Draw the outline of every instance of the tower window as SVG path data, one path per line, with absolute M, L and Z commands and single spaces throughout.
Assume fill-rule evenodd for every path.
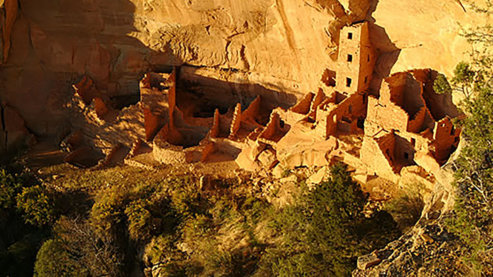
M 404 153 L 404 158 L 405 160 L 409 160 L 409 153 L 405 152 Z
M 352 40 L 351 39 L 353 38 L 353 35 L 350 31 L 348 34 L 348 39 Z
M 370 61 L 370 55 L 368 55 L 367 60 L 369 63 Z
M 354 57 L 350 54 L 348 54 L 347 59 L 348 62 L 352 62 L 353 58 Z
M 346 78 L 346 85 L 347 87 L 351 87 L 352 79 L 350 78 Z
M 368 81 L 368 76 L 365 76 L 364 83 L 366 84 Z

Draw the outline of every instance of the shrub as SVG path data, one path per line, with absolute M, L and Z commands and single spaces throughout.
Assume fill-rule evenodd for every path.
M 4 169 L 0 169 L 0 207 L 4 209 L 13 208 L 16 204 L 16 196 L 22 191 L 23 185 L 20 180 L 19 176 L 11 174 Z
M 34 276 L 44 277 L 59 276 L 88 276 L 88 272 L 78 261 L 73 259 L 69 253 L 63 248 L 63 244 L 57 240 L 51 239 L 45 242 L 44 242 L 37 255 L 34 270 Z
M 90 223 L 86 220 L 63 217 L 59 219 L 54 227 L 55 238 L 59 246 L 70 255 L 71 259 L 82 268 L 86 269 L 90 276 L 121 276 L 124 258 L 122 249 L 109 233 L 100 234 L 100 230 L 98 230 Z M 58 266 L 63 267 L 63 264 L 58 264 Z
M 131 238 L 135 240 L 146 240 L 150 238 L 153 229 L 152 222 L 152 216 L 150 212 L 147 208 L 148 204 L 146 200 L 138 199 L 130 203 L 125 210 L 125 214 L 128 219 L 128 227 L 129 233 Z
M 22 193 L 17 195 L 16 199 L 17 201 L 17 208 L 24 212 L 24 218 L 27 223 L 40 226 L 49 224 L 54 222 L 56 216 L 53 198 L 46 190 L 45 188 L 40 185 L 35 185 L 37 186 L 23 188 Z
M 95 200 L 96 200 L 91 210 L 90 215 L 91 223 L 97 230 L 103 234 L 115 228 L 119 224 L 123 222 L 124 218 L 124 207 L 126 206 L 126 202 L 128 202 L 128 193 L 118 188 L 113 188 L 105 191 L 101 191 L 98 195 Z
M 452 89 L 446 77 L 442 74 L 438 74 L 438 75 L 434 82 L 433 87 L 434 91 L 438 94 L 450 94 L 452 91 Z
M 411 193 L 407 192 L 400 195 L 392 200 L 386 204 L 385 210 L 391 214 L 394 219 L 398 224 L 399 228 L 403 231 L 412 226 L 418 221 L 421 216 L 422 211 L 424 207 L 424 202 L 422 196 L 418 193 Z

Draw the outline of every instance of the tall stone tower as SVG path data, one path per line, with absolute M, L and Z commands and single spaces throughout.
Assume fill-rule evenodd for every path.
M 345 27 L 340 31 L 338 61 L 336 71 L 336 90 L 345 95 L 349 95 L 366 90 L 369 86 L 371 81 L 374 67 L 376 60 L 376 55 L 374 49 L 371 44 L 369 34 L 368 22 L 364 22 Z

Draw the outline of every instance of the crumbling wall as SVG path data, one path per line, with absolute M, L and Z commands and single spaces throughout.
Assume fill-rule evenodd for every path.
M 415 164 L 414 161 L 415 150 L 413 145 L 406 139 L 398 135 L 395 135 L 394 156 L 396 168 L 399 172 L 402 167 L 411 165 Z
M 210 142 L 206 144 L 203 149 L 202 152 L 201 162 L 205 162 L 217 149 L 216 150 L 216 146 L 214 142 Z
M 146 140 L 145 123 L 144 115 L 140 103 L 123 109 L 116 115 L 114 120 L 110 121 L 101 120 L 94 109 L 88 108 L 78 96 L 74 96 L 67 107 L 73 115 L 72 124 L 72 130 L 81 130 L 91 145 L 99 149 L 107 154 L 115 144 L 121 143 L 126 147 L 130 148 L 137 139 Z
M 272 113 L 271 117 L 269 122 L 265 128 L 259 136 L 259 140 L 260 140 L 269 144 L 274 144 L 278 142 L 285 134 L 287 130 L 286 126 L 281 126 L 282 121 L 278 113 Z
M 421 107 L 419 111 L 415 114 L 414 119 L 410 120 L 407 127 L 407 131 L 410 132 L 419 133 L 422 129 L 427 113 L 427 110 L 425 106 Z
M 311 103 L 310 108 L 310 114 L 309 112 L 310 118 L 311 116 L 313 120 L 317 120 L 316 115 L 317 108 L 327 99 L 327 97 L 321 88 L 318 89 L 317 93 Z
M 168 80 L 168 82 L 172 84 L 168 92 L 168 103 L 169 119 L 170 129 L 174 129 L 175 120 L 174 119 L 174 114 L 176 106 L 176 73 L 176 69 L 174 69 Z
M 166 164 L 186 164 L 186 155 L 183 147 L 174 145 L 162 140 L 154 140 L 152 149 L 152 153 L 155 160 L 161 163 Z
M 231 138 L 236 136 L 238 132 L 241 127 L 242 115 L 241 105 L 242 104 L 238 103 L 235 108 L 231 125 L 229 137 L 231 137 Z
M 251 120 L 255 121 L 259 114 L 261 105 L 261 97 L 259 96 L 257 96 L 250 104 L 245 111 L 243 111 L 242 115 L 242 119 L 245 120 Z
M 366 136 L 364 137 L 360 151 L 360 157 L 362 162 L 368 166 L 369 170 L 377 175 L 390 180 L 394 180 L 395 178 L 394 167 L 393 169 L 392 164 L 391 155 L 393 155 L 394 147 L 394 140 L 392 134 L 388 134 L 382 139 L 378 139 L 374 137 Z
M 393 103 L 383 103 L 374 97 L 369 95 L 368 100 L 368 106 L 367 117 L 365 123 L 365 133 L 370 135 L 376 133 L 379 129 L 383 129 L 388 131 L 395 130 L 407 130 L 408 121 L 409 115 L 401 108 Z
M 158 116 L 153 114 L 153 112 L 148 108 L 142 107 L 142 111 L 144 115 L 144 124 L 146 141 L 152 141 L 152 140 L 157 133 L 162 127 L 162 119 Z
M 392 102 L 402 107 L 404 100 L 404 91 L 407 79 L 407 73 L 403 72 L 392 74 L 392 75 L 384 79 L 384 81 L 380 90 L 380 98 L 379 96 L 380 101 L 384 103 L 388 103 Z
M 232 119 L 225 115 L 224 116 L 220 114 L 218 109 L 215 109 L 214 115 L 213 124 L 209 132 L 209 136 L 212 138 L 217 138 L 222 137 L 224 138 L 229 136 L 232 126 Z M 236 122 L 237 125 L 240 122 Z M 240 108 L 241 110 L 241 105 Z
M 294 106 L 289 109 L 291 111 L 295 113 L 306 115 L 309 113 L 312 101 L 313 100 L 315 95 L 314 94 L 310 92 L 311 93 L 306 94 L 301 101 L 300 101 Z
M 213 124 L 210 130 L 209 135 L 212 138 L 216 138 L 219 136 L 220 130 L 219 122 L 220 118 L 219 110 L 217 109 L 215 109 L 213 120 Z
M 446 117 L 436 123 L 433 133 L 434 143 L 435 149 L 433 153 L 438 162 L 442 164 L 446 162 L 452 152 L 456 149 L 459 142 L 460 129 L 455 129 L 453 124 L 450 118 Z
M 364 117 L 366 110 L 365 95 L 357 93 L 354 93 L 337 105 L 333 103 L 321 104 L 319 109 L 316 114 L 318 124 L 325 123 L 325 137 L 334 136 L 340 131 L 347 134 L 358 132 L 358 125 L 357 123 L 358 119 Z M 321 121 L 323 117 L 325 120 Z

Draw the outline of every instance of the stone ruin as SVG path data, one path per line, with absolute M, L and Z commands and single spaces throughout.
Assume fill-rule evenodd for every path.
M 394 74 L 383 81 L 380 91 L 375 92 L 370 89 L 376 58 L 376 53 L 370 42 L 367 21 L 342 28 L 335 76 L 325 76 L 327 86 L 314 93 L 309 93 L 295 105 L 288 109 L 270 108 L 272 103 L 265 103 L 262 97 L 258 96 L 246 105 L 231 102 L 227 109 L 206 103 L 203 97 L 177 88 L 178 68 L 171 73 L 147 73 L 140 83 L 140 102 L 120 110 L 114 109 L 107 98 L 96 89 L 92 81 L 87 76 L 73 86 L 76 92 L 69 107 L 80 116 L 73 124 L 74 132 L 63 142 L 71 152 L 66 160 L 73 163 L 83 155 L 88 155 L 88 144 L 107 157 L 99 161 L 99 166 L 109 165 L 118 160 L 125 160 L 130 164 L 141 155 L 158 164 L 181 164 L 201 162 L 234 161 L 243 170 L 257 172 L 263 171 L 280 172 L 291 168 L 325 166 L 340 160 L 354 169 L 354 177 L 363 183 L 378 175 L 394 182 L 406 173 L 429 182 L 458 146 L 460 130 L 454 129 L 451 119 L 459 115 L 457 110 L 432 90 L 434 77 L 432 70 L 416 70 Z

